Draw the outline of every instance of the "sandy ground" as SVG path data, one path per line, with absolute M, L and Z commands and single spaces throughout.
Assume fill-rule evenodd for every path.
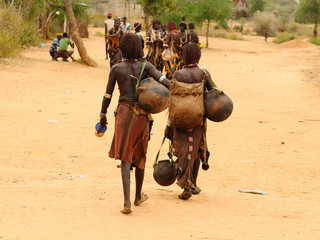
M 297 239 L 320 240 L 320 184 L 319 180 L 320 164 L 320 103 L 319 84 L 320 48 L 303 41 L 297 40 L 280 45 L 265 43 L 262 37 L 247 37 L 242 41 L 210 38 L 210 49 L 203 49 L 200 65 L 212 74 L 217 85 L 234 100 L 234 112 L 227 121 L 219 123 L 208 122 L 208 142 L 211 153 L 210 168 L 207 172 L 200 169 L 198 183 L 202 190 L 201 194 L 186 201 L 179 200 L 177 196 L 182 190 L 175 184 L 164 188 L 153 181 L 153 162 L 162 140 L 166 118 L 165 112 L 153 116 L 155 120 L 152 138 L 149 144 L 144 190 L 149 196 L 149 200 L 138 207 L 133 206 L 133 213 L 125 216 L 119 212 L 123 203 L 122 187 L 118 162 L 107 157 L 113 134 L 114 124 L 113 110 L 117 102 L 118 93 L 117 88 L 108 115 L 108 130 L 102 139 L 94 136 L 94 125 L 98 122 L 101 103 L 109 71 L 109 63 L 105 60 L 104 39 L 93 34 L 104 29 L 91 29 L 91 38 L 84 41 L 90 56 L 100 65 L 97 69 L 70 62 L 51 62 L 48 51 L 49 41 L 45 47 L 25 51 L 22 57 L 8 64 L 0 64 L 0 101 L 1 105 L 0 120 L 1 129 L 0 146 L 1 151 L 0 160 L 0 239 L 9 240 L 56 240 L 75 239 L 79 240 L 132 239 L 171 239 L 260 240 Z M 240 193 L 239 190 L 250 190 L 265 191 L 267 195 Z M 131 197 L 134 197 L 134 178 L 132 173 Z M 166 150 L 164 146 L 160 158 L 166 159 Z

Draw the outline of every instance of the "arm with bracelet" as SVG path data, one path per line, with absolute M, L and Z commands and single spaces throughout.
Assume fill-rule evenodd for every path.
M 113 67 L 110 72 L 109 77 L 108 83 L 107 85 L 105 94 L 103 96 L 102 104 L 100 114 L 100 126 L 101 126 L 98 132 L 98 134 L 105 125 L 106 127 L 107 121 L 107 115 L 106 117 L 108 107 L 109 107 L 112 97 L 112 93 L 113 93 L 116 81 L 115 72 Z

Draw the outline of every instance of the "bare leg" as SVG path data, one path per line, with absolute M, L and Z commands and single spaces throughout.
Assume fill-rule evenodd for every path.
M 139 169 L 141 168 L 136 167 L 135 173 L 136 185 L 136 192 L 134 204 L 137 206 L 148 199 L 148 196 L 140 191 L 142 191 L 143 182 L 144 178 L 144 169 Z
M 75 51 L 72 50 L 68 51 L 69 57 L 73 60 L 71 61 L 75 62 L 75 60 L 72 56 L 74 52 Z
M 193 170 L 193 178 L 194 184 L 196 188 L 191 190 L 192 194 L 196 195 L 200 193 L 201 191 L 201 190 L 197 185 L 197 178 L 199 170 L 200 162 L 200 157 L 198 156 L 194 163 Z
M 70 58 L 71 58 L 74 63 L 75 61 L 75 60 L 70 54 Z
M 121 168 L 122 180 L 124 196 L 124 207 L 122 211 L 121 212 L 125 214 L 131 213 L 131 209 L 130 194 L 130 169 L 131 163 L 126 162 L 122 161 Z

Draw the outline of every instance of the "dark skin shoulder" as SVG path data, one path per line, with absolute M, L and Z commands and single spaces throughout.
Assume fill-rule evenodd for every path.
M 112 95 L 116 84 L 118 85 L 120 93 L 119 102 L 123 101 L 136 102 L 138 101 L 136 90 L 137 79 L 139 79 L 143 63 L 142 61 L 131 62 L 127 61 L 122 62 L 117 64 L 112 67 L 110 72 L 108 81 L 106 89 L 106 93 Z M 147 62 L 145 69 L 141 77 L 141 81 L 149 76 L 154 78 L 157 82 L 163 76 L 151 63 Z M 112 100 L 104 97 L 102 103 L 101 112 L 105 113 L 111 101 Z M 168 88 L 169 85 L 169 80 L 165 78 L 161 83 Z
M 188 42 L 197 43 L 199 43 L 199 38 L 196 32 L 192 30 L 193 31 L 189 31 L 188 34 Z
M 205 82 L 205 89 L 209 91 L 213 89 L 214 87 L 214 85 L 211 80 L 211 76 L 209 72 L 208 71 L 204 69 L 204 71 L 200 68 L 197 66 L 189 68 L 184 68 L 179 71 L 175 73 L 174 77 L 177 81 L 187 83 L 198 83 L 202 81 L 203 79 Z M 205 70 L 207 74 L 204 73 Z
M 168 46 L 172 41 L 174 44 L 174 48 L 177 49 L 177 48 L 180 43 L 180 39 L 179 32 L 170 32 L 167 34 L 167 38 L 166 43 Z

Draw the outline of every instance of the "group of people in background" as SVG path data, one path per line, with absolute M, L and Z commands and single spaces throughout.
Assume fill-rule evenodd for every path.
M 189 23 L 189 26 L 185 21 L 181 21 L 179 25 L 179 31 L 177 28 L 177 24 L 173 21 L 166 23 L 161 23 L 161 21 L 156 19 L 152 23 L 152 30 L 147 31 L 145 40 L 141 35 L 141 23 L 136 21 L 132 27 L 141 40 L 142 46 L 142 60 L 146 60 L 156 67 L 161 73 L 165 69 L 167 78 L 171 79 L 173 75 L 174 71 L 180 70 L 183 66 L 183 62 L 181 58 L 182 51 L 184 46 L 189 43 L 195 43 L 200 46 L 198 34 L 194 29 L 195 28 L 194 23 Z M 127 21 L 127 17 L 123 17 L 122 19 L 119 17 L 112 19 L 112 15 L 110 12 L 107 16 L 108 18 L 105 22 L 106 59 L 110 59 L 110 67 L 120 62 L 122 58 L 119 46 L 120 40 L 124 34 L 129 33 L 132 29 L 131 25 Z M 144 57 L 144 47 L 147 47 L 147 53 Z
M 70 39 L 68 35 L 69 34 L 65 32 L 62 34 L 57 34 L 50 47 L 49 53 L 52 58 L 52 61 L 58 61 L 58 57 L 59 59 L 61 57 L 63 61 L 68 61 L 69 56 L 72 60 L 73 61 L 75 61 L 72 55 L 73 55 L 74 51 L 72 50 L 68 50 L 68 47 L 70 44 L 71 48 L 74 48 L 74 44 Z

